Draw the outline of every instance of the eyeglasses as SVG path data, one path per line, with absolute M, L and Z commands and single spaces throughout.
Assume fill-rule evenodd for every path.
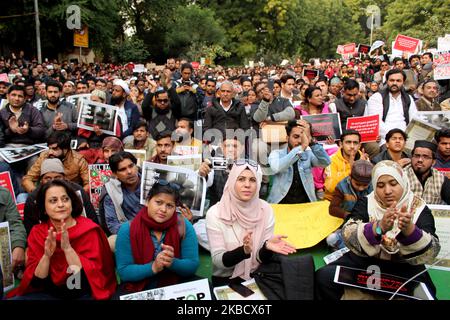
M 162 186 L 168 186 L 178 191 L 181 189 L 180 185 L 176 184 L 177 183 L 168 182 L 167 180 L 163 179 L 159 179 L 157 183 Z
M 170 101 L 167 99 L 157 99 L 156 101 L 160 103 L 167 103 Z
M 248 164 L 252 166 L 257 170 L 258 170 L 258 166 L 259 167 L 257 162 L 251 159 L 238 159 L 234 161 L 235 166 L 236 165 L 239 166 L 243 165 Z
M 425 160 L 429 160 L 433 159 L 432 157 L 427 155 L 414 154 L 411 156 L 415 159 L 419 159 L 421 158 Z

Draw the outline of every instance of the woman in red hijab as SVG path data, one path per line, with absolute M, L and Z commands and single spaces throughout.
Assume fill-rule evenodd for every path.
M 91 220 L 81 216 L 83 207 L 79 197 L 64 180 L 54 180 L 41 186 L 37 196 L 37 205 L 42 223 L 33 227 L 28 238 L 27 260 L 24 275 L 19 287 L 11 292 L 8 297 L 15 296 L 15 300 L 43 300 L 66 299 L 109 299 L 114 293 L 116 289 L 116 282 L 113 258 L 105 235 L 100 227 Z

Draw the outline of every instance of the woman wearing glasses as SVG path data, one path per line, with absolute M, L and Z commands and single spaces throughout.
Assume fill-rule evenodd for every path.
M 372 182 L 374 191 L 365 198 L 359 199 L 343 227 L 342 232 L 346 246 L 350 249 L 343 257 L 317 271 L 316 276 L 316 294 L 319 299 L 336 300 L 343 298 L 344 292 L 344 286 L 334 283 L 336 269 L 338 265 L 365 271 L 375 266 L 381 273 L 378 283 L 381 290 L 397 290 L 396 282 L 390 281 L 383 281 L 389 274 L 408 279 L 424 271 L 424 264 L 432 263 L 440 250 L 440 244 L 435 232 L 434 218 L 425 201 L 414 195 L 409 186 L 406 174 L 398 163 L 388 160 L 384 160 L 375 165 L 372 172 Z M 345 287 L 345 299 L 362 299 L 373 298 L 372 292 L 370 294 Z M 431 295 L 435 296 L 436 290 L 428 273 L 425 272 L 413 280 L 425 283 Z M 367 287 L 372 282 L 368 278 Z
M 193 277 L 199 265 L 198 248 L 198 242 L 193 228 L 189 221 L 182 216 L 176 213 L 176 207 L 179 202 L 179 186 L 161 180 L 153 186 L 148 195 L 146 204 L 131 222 L 127 222 L 120 227 L 116 243 L 116 260 L 117 270 L 122 283 L 119 290 L 119 294 L 124 294 L 172 285 L 185 281 Z
M 284 241 L 285 236 L 273 235 L 274 225 L 274 216 L 271 206 L 265 201 L 258 198 L 262 177 L 261 169 L 253 161 L 237 160 L 231 170 L 220 201 L 210 208 L 206 216 L 206 224 L 213 264 L 213 271 L 212 282 L 214 287 L 250 279 L 250 273 L 256 270 L 260 263 L 269 260 L 274 252 L 286 255 L 296 251 L 293 246 Z

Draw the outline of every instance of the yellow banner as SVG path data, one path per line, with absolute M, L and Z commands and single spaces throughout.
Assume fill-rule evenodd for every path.
M 81 47 L 88 48 L 89 46 L 88 27 L 86 26 L 81 30 L 74 30 L 74 44 L 72 44 L 76 47 Z
M 320 201 L 310 203 L 289 205 L 285 204 L 271 204 L 274 211 L 275 219 L 275 234 L 282 234 L 288 236 L 287 241 L 292 244 L 298 249 L 307 248 L 312 247 L 324 239 L 330 234 L 340 227 L 344 220 L 330 215 L 328 211 L 329 201 Z

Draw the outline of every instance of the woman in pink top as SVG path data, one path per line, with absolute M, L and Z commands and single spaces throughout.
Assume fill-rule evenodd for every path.
M 329 104 L 324 103 L 324 99 L 320 87 L 310 86 L 305 90 L 305 101 L 299 106 L 295 107 L 296 118 L 299 119 L 303 116 L 307 115 L 322 114 L 330 113 L 332 112 L 329 108 Z M 317 198 L 322 201 L 324 194 L 324 179 L 325 181 L 324 172 L 325 168 L 315 167 L 312 170 L 316 192 Z M 337 145 L 334 147 L 328 148 L 324 147 L 329 156 L 335 153 L 338 149 Z M 327 142 L 328 145 L 334 145 L 335 143 L 333 137 L 328 137 Z

